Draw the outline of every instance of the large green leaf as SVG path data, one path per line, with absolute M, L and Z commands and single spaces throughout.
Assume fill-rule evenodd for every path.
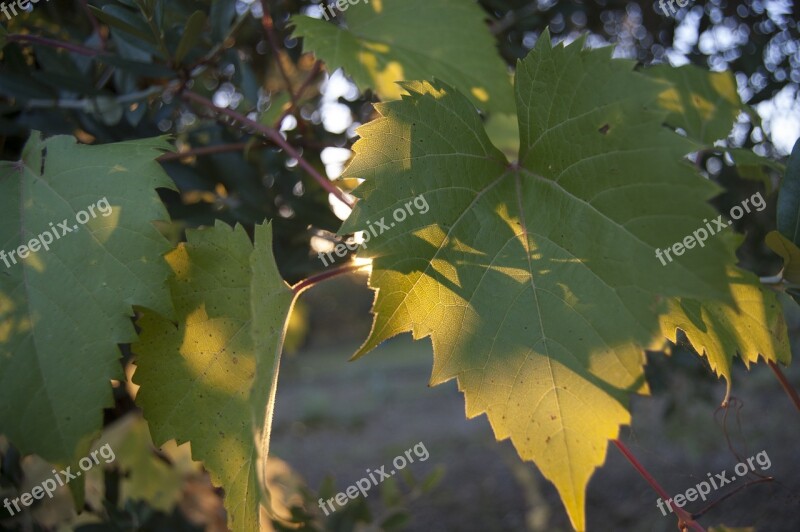
M 719 191 L 682 158 L 697 145 L 662 126 L 666 113 L 656 104 L 664 85 L 633 71 L 634 62 L 611 59 L 611 49 L 582 50 L 583 40 L 553 48 L 546 33 L 517 70 L 516 97 L 521 137 L 519 163 L 510 163 L 490 142 L 470 101 L 444 83 L 411 82 L 403 85 L 411 95 L 376 107 L 382 117 L 360 128 L 354 158 L 344 176 L 366 180 L 354 193 L 361 198 L 341 233 L 375 228 L 360 256 L 373 258 L 370 284 L 376 291 L 373 331 L 355 356 L 360 356 L 392 336 L 411 330 L 415 338 L 431 337 L 434 353 L 432 386 L 455 378 L 465 395 L 469 418 L 486 413 L 498 439 L 510 438 L 523 459 L 533 460 L 557 488 L 577 529 L 584 529 L 584 490 L 595 468 L 604 462 L 608 442 L 631 417 L 627 409 L 629 392 L 645 392 L 642 349 L 660 337 L 657 316 L 663 296 L 727 297 L 725 266 L 734 262 L 730 239 L 717 238 L 663 266 L 654 251 L 681 241 L 715 212 L 705 201 Z M 403 221 L 392 218 L 408 204 L 411 214 Z
M 137 398 L 157 444 L 174 438 L 178 443 L 191 442 L 193 459 L 202 461 L 216 484 L 224 488 L 230 528 L 237 531 L 259 530 L 260 476 L 265 465 L 281 345 L 294 295 L 279 275 L 273 259 L 270 225 L 256 227 L 255 250 L 242 226 L 232 229 L 220 222 L 214 229 L 188 231 L 188 241 L 166 256 L 174 275 L 169 284 L 176 309 L 177 326 L 155 313 L 145 313 L 139 322 L 142 329 L 141 340 L 133 347 L 138 359 L 134 381 L 141 386 Z
M 334 18 L 346 20 L 346 28 L 329 22 L 305 16 L 295 16 L 292 20 L 296 27 L 295 36 L 304 38 L 304 49 L 313 52 L 326 63 L 331 70 L 342 67 L 361 89 L 373 88 L 383 100 L 397 99 L 402 92 L 396 81 L 435 78 L 448 82 L 468 96 L 481 109 L 510 113 L 514 111 L 509 74 L 496 49 L 496 44 L 485 22 L 486 14 L 476 2 L 460 0 L 382 0 L 348 5 L 347 10 Z M 448 20 L 447 32 L 442 31 L 441 20 Z
M 689 137 L 701 142 L 710 147 L 715 141 L 726 138 L 743 107 L 732 72 L 710 72 L 694 65 L 685 65 L 677 68 L 666 65 L 658 65 L 642 70 L 645 74 L 653 78 L 667 82 L 659 97 L 659 105 L 668 110 L 669 114 L 666 121 L 670 126 L 683 129 Z
M 8 264 L 0 264 L 0 429 L 25 453 L 37 453 L 51 462 L 66 463 L 88 450 L 89 440 L 98 434 L 102 425 L 102 409 L 114 405 L 110 380 L 122 376 L 117 344 L 130 342 L 136 337 L 130 318 L 135 304 L 169 316 L 172 310 L 165 283 L 169 271 L 161 256 L 170 247 L 151 222 L 169 219 L 155 189 L 174 186 L 154 159 L 170 147 L 162 138 L 99 146 L 78 145 L 72 137 L 58 136 L 45 141 L 35 132 L 25 146 L 21 162 L 0 162 L 0 247 Z M 18 248 L 35 238 L 51 244 L 33 244 L 39 250 L 19 262 Z M 90 205 L 97 215 L 81 226 L 77 217 L 86 218 Z
M 760 354 L 768 361 L 790 363 L 791 354 L 786 325 L 781 308 L 773 291 L 763 288 L 755 275 L 737 268 L 731 268 L 729 278 L 735 305 L 684 298 L 670 300 L 669 312 L 661 317 L 661 324 L 664 336 L 677 343 L 677 329 L 682 330 L 696 350 L 707 357 L 710 365 L 717 375 L 726 379 L 727 383 L 726 403 L 730 392 L 733 357 L 738 352 L 746 365 L 757 362 Z
M 795 144 L 786 167 L 786 172 L 781 183 L 778 197 L 777 216 L 777 226 L 779 231 L 796 245 L 800 246 L 800 138 Z

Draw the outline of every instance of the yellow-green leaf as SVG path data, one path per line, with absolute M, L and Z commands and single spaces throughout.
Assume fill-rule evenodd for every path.
M 360 356 L 390 337 L 410 330 L 415 338 L 431 337 L 434 354 L 432 386 L 455 378 L 465 395 L 468 418 L 486 414 L 498 439 L 510 438 L 522 458 L 534 461 L 559 492 L 576 529 L 585 529 L 585 489 L 594 470 L 605 461 L 607 444 L 631 418 L 627 408 L 629 393 L 645 392 L 643 348 L 661 336 L 657 316 L 664 295 L 728 298 L 724 265 L 734 263 L 732 239 L 721 237 L 663 267 L 654 252 L 681 240 L 715 212 L 706 202 L 719 191 L 682 159 L 698 145 L 662 126 L 667 114 L 656 105 L 664 85 L 634 71 L 634 62 L 611 59 L 611 49 L 583 50 L 583 39 L 568 46 L 552 47 L 546 32 L 528 57 L 519 64 L 515 83 L 521 147 L 517 162 L 510 162 L 490 141 L 471 102 L 445 83 L 411 82 L 402 85 L 411 95 L 376 107 L 381 117 L 362 127 L 346 177 L 366 180 L 354 193 L 360 200 L 341 230 L 342 234 L 376 227 L 359 256 L 373 259 L 370 286 L 376 290 L 373 331 L 355 356 Z
M 731 373 L 733 357 L 738 353 L 747 366 L 758 361 L 760 354 L 766 361 L 789 363 L 791 354 L 786 325 L 780 304 L 771 290 L 763 288 L 755 275 L 738 268 L 731 268 L 729 278 L 735 305 L 687 298 L 673 299 L 669 302 L 669 312 L 661 317 L 662 333 L 673 342 L 677 342 L 677 329 L 682 330 L 696 350 L 707 358 L 712 369 L 717 375 L 726 379 L 727 384 L 726 403 L 731 387 Z

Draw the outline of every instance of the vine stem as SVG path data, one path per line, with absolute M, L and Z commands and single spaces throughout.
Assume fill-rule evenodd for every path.
M 769 361 L 768 364 L 786 393 L 792 401 L 797 410 L 800 411 L 800 396 L 785 376 L 779 366 L 772 361 Z
M 363 269 L 369 265 L 367 264 L 361 264 L 359 265 L 351 263 L 313 275 L 297 283 L 291 287 L 293 292 L 297 295 L 321 282 L 340 275 L 357 271 Z
M 665 501 L 672 499 L 670 496 L 636 458 L 623 442 L 617 439 L 611 440 L 616 447 L 661 498 Z M 698 532 L 705 532 L 704 528 L 696 522 L 695 522 L 690 514 L 681 508 L 674 506 L 675 512 L 679 518 L 679 526 L 682 530 L 686 530 L 690 528 Z
M 355 202 L 345 195 L 343 191 L 336 186 L 328 179 L 317 171 L 277 130 L 250 119 L 245 116 L 230 109 L 219 107 L 205 97 L 190 91 L 185 91 L 180 95 L 183 99 L 214 111 L 218 115 L 224 115 L 258 133 L 273 142 L 285 151 L 288 155 L 297 160 L 299 165 L 314 179 L 318 182 L 321 187 L 333 195 L 347 206 L 352 208 Z

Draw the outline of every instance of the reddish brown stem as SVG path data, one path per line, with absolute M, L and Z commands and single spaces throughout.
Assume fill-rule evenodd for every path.
M 778 380 L 798 411 L 800 411 L 800 395 L 789 382 L 778 365 L 769 360 L 768 364 Z
M 267 38 L 269 45 L 273 52 L 277 66 L 289 92 L 293 105 L 296 105 L 296 97 L 293 91 L 291 82 L 282 62 L 281 50 L 275 33 L 274 26 L 269 7 L 269 0 L 261 0 L 263 16 L 262 14 L 262 22 Z
M 364 268 L 367 265 L 357 265 L 351 263 L 313 275 L 295 284 L 292 288 L 293 292 L 298 295 L 307 289 L 321 282 L 340 275 L 357 271 Z
M 673 499 L 660 485 L 655 479 L 634 456 L 624 443 L 617 439 L 613 440 L 613 442 L 618 449 L 653 489 L 664 501 Z M 702 526 L 695 522 L 690 514 L 681 508 L 675 506 L 674 510 L 679 519 L 679 526 L 683 531 L 691 528 L 699 532 L 705 532 Z
M 26 34 L 12 34 L 7 36 L 7 41 L 32 44 L 38 44 L 54 48 L 62 49 L 85 56 L 95 57 L 104 53 L 102 51 L 88 48 L 80 45 L 34 35 Z
M 317 60 L 311 70 L 311 71 L 306 79 L 298 89 L 296 93 L 291 99 L 290 105 L 281 115 L 275 123 L 275 129 L 279 128 L 285 117 L 292 113 L 297 107 L 297 105 L 304 93 L 316 77 L 320 72 L 322 67 L 322 61 Z
M 189 157 L 215 154 L 229 152 L 241 151 L 247 147 L 247 143 L 235 143 L 231 144 L 225 144 L 196 148 L 181 152 L 177 152 L 167 153 L 157 158 L 158 162 L 165 162 L 184 159 Z
M 353 208 L 354 202 L 345 195 L 343 191 L 336 186 L 328 179 L 317 171 L 277 130 L 250 119 L 230 109 L 219 107 L 206 98 L 190 91 L 184 91 L 181 96 L 186 100 L 214 111 L 217 116 L 224 115 L 247 127 L 273 142 L 285 151 L 288 155 L 297 160 L 299 165 L 326 190 L 348 206 Z

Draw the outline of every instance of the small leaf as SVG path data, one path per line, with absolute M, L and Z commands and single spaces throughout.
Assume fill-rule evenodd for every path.
M 796 245 L 800 246 L 800 139 L 798 139 L 794 146 L 786 167 L 786 172 L 782 181 L 778 195 L 777 210 L 777 227 L 779 231 Z
M 460 0 L 404 0 L 349 4 L 345 13 L 335 10 L 337 19 L 346 18 L 346 27 L 305 16 L 294 16 L 291 21 L 296 25 L 295 37 L 303 37 L 305 51 L 312 51 L 328 64 L 329 71 L 342 67 L 362 91 L 372 87 L 383 100 L 398 99 L 403 91 L 395 82 L 405 80 L 440 79 L 457 88 L 481 109 L 510 113 L 514 113 L 514 102 L 507 67 L 497 52 L 495 40 L 484 21 L 486 14 L 477 3 Z M 441 20 L 448 20 L 448 32 L 441 31 Z
M 98 19 L 112 27 L 138 38 L 149 44 L 156 44 L 156 39 L 145 21 L 135 13 L 120 6 L 112 5 L 105 5 L 102 10 L 90 5 L 88 6 L 92 12 Z
M 184 32 L 174 56 L 175 63 L 179 63 L 186 55 L 200 40 L 206 25 L 207 18 L 204 12 L 198 10 L 193 13 L 186 24 Z
M 711 72 L 694 65 L 686 65 L 675 68 L 668 65 L 658 65 L 643 69 L 642 73 L 656 79 L 665 81 L 670 85 L 663 89 L 659 97 L 659 105 L 670 112 L 666 121 L 670 126 L 683 129 L 690 137 L 710 147 L 716 141 L 727 137 L 743 107 L 732 72 Z
M 766 236 L 765 240 L 768 247 L 784 259 L 783 272 L 783 278 L 794 284 L 800 284 L 800 249 L 791 241 L 778 231 L 771 231 Z
M 421 490 L 425 493 L 429 492 L 439 485 L 444 476 L 445 472 L 445 466 L 439 465 L 422 481 L 421 486 Z
M 174 438 L 179 443 L 190 442 L 194 459 L 202 461 L 216 484 L 224 488 L 229 527 L 235 531 L 259 530 L 260 486 L 264 486 L 266 462 L 280 351 L 287 317 L 291 309 L 293 294 L 279 275 L 273 259 L 270 225 L 257 226 L 255 249 L 242 227 L 231 228 L 219 221 L 214 228 L 188 231 L 187 241 L 165 257 L 175 273 L 169 284 L 177 312 L 177 325 L 153 313 L 145 312 L 139 322 L 142 330 L 140 341 L 132 347 L 138 358 L 134 381 L 141 386 L 137 398 L 157 444 Z
M 786 169 L 783 165 L 771 159 L 758 155 L 751 150 L 743 148 L 732 148 L 722 150 L 729 155 L 733 161 L 740 176 L 747 179 L 758 181 L 764 184 L 767 194 L 772 193 L 772 180 L 769 174 L 765 171 L 766 167 L 783 173 Z
M 410 518 L 409 514 L 404 511 L 399 511 L 392 514 L 382 521 L 380 525 L 382 530 L 390 531 L 395 530 L 402 530 L 405 525 L 409 522 Z

